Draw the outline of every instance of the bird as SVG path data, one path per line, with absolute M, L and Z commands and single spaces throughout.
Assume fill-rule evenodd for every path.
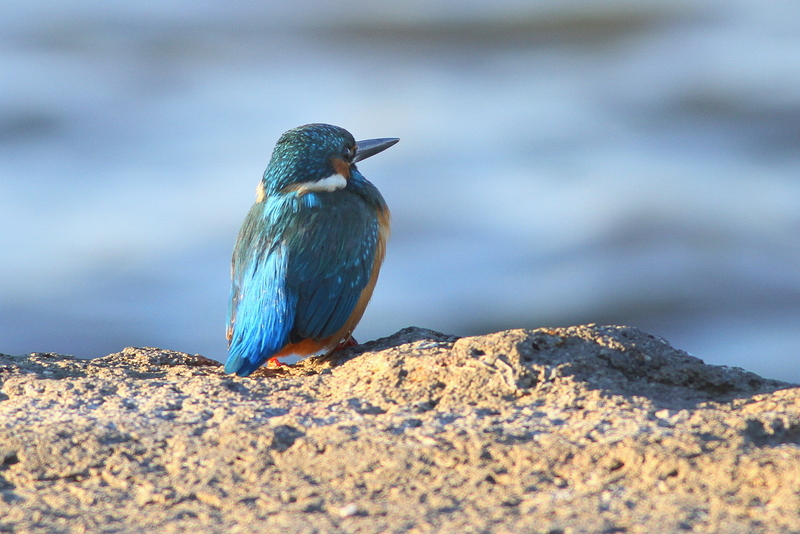
M 256 201 L 245 218 L 234 246 L 231 265 L 231 288 L 227 320 L 228 357 L 224 367 L 226 373 L 247 376 L 268 361 L 280 364 L 278 358 L 327 354 L 351 341 L 351 334 L 360 320 L 372 295 L 385 254 L 390 231 L 391 215 L 383 196 L 358 170 L 356 163 L 385 150 L 398 142 L 398 138 L 382 138 L 357 141 L 348 130 L 329 124 L 316 123 L 292 128 L 279 137 L 256 193 Z

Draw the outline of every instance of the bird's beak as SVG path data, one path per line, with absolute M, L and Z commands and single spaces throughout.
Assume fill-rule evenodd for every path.
M 380 138 L 378 139 L 372 139 L 357 141 L 356 144 L 356 152 L 353 160 L 353 164 L 381 152 L 395 144 L 400 140 L 397 138 Z

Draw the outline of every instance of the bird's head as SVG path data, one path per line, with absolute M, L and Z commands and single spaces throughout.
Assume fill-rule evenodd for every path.
M 395 138 L 387 138 L 358 141 L 346 130 L 337 126 L 326 124 L 308 124 L 287 131 L 279 138 L 266 171 L 259 195 L 296 191 L 300 192 L 323 191 L 332 191 L 346 187 L 357 162 L 385 150 L 400 140 Z

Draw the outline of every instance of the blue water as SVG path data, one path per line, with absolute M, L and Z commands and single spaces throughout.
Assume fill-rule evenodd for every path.
M 361 341 L 389 334 L 411 324 L 464 335 L 515 327 L 557 326 L 589 322 L 631 324 L 656 334 L 710 363 L 741 366 L 769 377 L 800 381 L 800 5 L 795 1 L 658 2 L 646 1 L 446 3 L 302 2 L 279 8 L 253 3 L 4 1 L 0 13 L 0 353 L 50 351 L 93 357 L 132 346 L 156 346 L 224 359 L 230 249 L 276 138 L 286 129 L 309 122 L 328 122 L 348 128 L 357 138 L 401 137 L 401 143 L 359 167 L 381 189 L 394 214 L 393 237 L 375 296 L 356 334 Z

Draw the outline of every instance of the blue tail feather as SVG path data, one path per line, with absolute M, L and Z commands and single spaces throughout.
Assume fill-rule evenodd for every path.
M 247 376 L 269 359 L 287 343 L 296 306 L 296 296 L 290 295 L 285 286 L 286 261 L 283 254 L 278 250 L 270 252 L 260 263 L 252 258 L 244 265 L 240 265 L 235 273 L 229 313 L 232 330 L 229 349 L 229 356 L 225 365 L 225 372 Z

